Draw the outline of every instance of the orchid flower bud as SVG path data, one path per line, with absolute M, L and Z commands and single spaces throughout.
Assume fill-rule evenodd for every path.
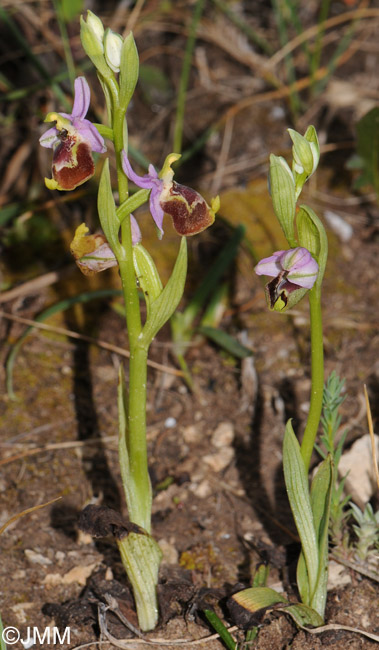
M 100 18 L 95 14 L 89 10 L 87 12 L 87 25 L 91 30 L 92 34 L 96 37 L 100 45 L 103 51 L 103 46 L 104 32 L 105 32 L 103 24 Z
M 123 44 L 123 38 L 118 34 L 114 32 L 108 28 L 105 33 L 104 40 L 104 52 L 106 61 L 109 67 L 117 74 L 120 70 L 121 56 L 121 52 Z
M 293 142 L 293 146 L 292 150 L 293 156 L 293 171 L 296 187 L 296 199 L 299 196 L 304 184 L 317 168 L 320 156 L 320 149 L 316 131 L 313 126 L 309 126 L 304 136 L 301 135 L 292 129 L 288 129 L 289 134 Z

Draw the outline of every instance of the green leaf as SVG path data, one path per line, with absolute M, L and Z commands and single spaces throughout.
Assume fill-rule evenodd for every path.
M 231 355 L 239 359 L 242 359 L 252 355 L 252 350 L 244 346 L 237 340 L 224 331 L 210 326 L 200 326 L 196 330 L 225 350 Z
M 116 213 L 116 209 L 111 186 L 109 167 L 109 159 L 107 158 L 104 163 L 99 184 L 98 199 L 98 212 L 101 225 L 108 242 L 117 258 L 123 255 L 123 250 L 118 238 L 120 223 Z
M 142 245 L 138 244 L 133 247 L 133 258 L 135 271 L 137 280 L 144 294 L 147 307 L 147 317 L 149 317 L 151 304 L 159 297 L 163 289 L 163 286 L 158 271 L 152 258 L 146 249 Z
M 237 255 L 239 246 L 244 236 L 245 232 L 244 226 L 240 225 L 235 230 L 232 236 L 223 248 L 212 265 L 196 291 L 190 302 L 182 313 L 174 314 L 173 333 L 175 336 L 175 340 L 181 340 L 191 328 L 196 317 L 209 297 L 211 293 L 215 290 L 220 279 Z
M 328 254 L 328 242 L 325 229 L 321 221 L 314 211 L 309 206 L 302 204 L 296 217 L 296 222 L 299 240 L 300 245 L 308 249 L 319 265 L 319 272 L 313 290 L 316 286 L 320 291 L 326 265 Z
M 297 603 L 286 607 L 282 607 L 278 608 L 278 611 L 281 611 L 290 615 L 297 625 L 301 627 L 311 626 L 314 627 L 319 627 L 324 625 L 324 621 L 320 615 L 316 611 L 310 607 L 304 604 Z
M 292 512 L 301 542 L 305 560 L 309 586 L 309 595 L 312 596 L 316 587 L 319 562 L 318 553 L 318 547 L 315 529 L 308 485 L 308 479 L 301 453 L 299 444 L 292 428 L 291 420 L 289 420 L 286 427 L 283 446 L 283 463 L 285 482 Z
M 236 593 L 230 598 L 242 607 L 253 613 L 265 608 L 270 607 L 278 603 L 289 603 L 286 599 L 273 589 L 266 587 L 252 587 Z
M 334 480 L 334 471 L 332 458 L 330 454 L 320 465 L 313 479 L 311 487 L 311 501 L 315 530 L 318 543 L 319 563 L 318 573 L 316 586 L 310 602 L 313 609 L 317 611 L 320 616 L 324 616 L 327 592 L 328 568 L 328 534 L 332 491 Z
M 301 551 L 299 557 L 297 565 L 296 573 L 296 577 L 298 589 L 302 603 L 311 603 L 308 574 L 303 551 Z
M 140 338 L 141 345 L 145 346 L 149 346 L 151 342 L 158 332 L 172 315 L 177 307 L 183 295 L 187 271 L 187 245 L 185 237 L 182 237 L 178 256 L 172 273 L 166 285 L 157 299 L 150 304 L 150 312 L 143 329 Z
M 162 555 L 160 548 L 151 535 L 144 533 L 142 528 L 140 532 L 130 532 L 125 536 L 117 540 L 118 546 L 123 564 L 133 588 L 133 593 L 136 605 L 139 625 L 142 631 L 147 631 L 155 628 L 158 620 L 157 585 L 159 568 Z
M 130 32 L 124 41 L 121 52 L 120 75 L 120 106 L 125 112 L 132 97 L 138 80 L 139 70 L 139 58 L 137 49 L 132 32 Z
M 122 481 L 127 504 L 133 504 L 133 499 L 131 493 L 130 466 L 128 444 L 128 396 L 123 366 L 121 363 L 119 368 L 118 391 L 117 395 L 118 409 L 119 435 L 118 443 L 119 461 Z M 133 518 L 133 513 L 129 513 L 129 517 Z
M 270 168 L 269 173 L 270 185 L 270 189 L 274 210 L 283 231 L 290 246 L 291 247 L 296 247 L 297 243 L 295 238 L 294 223 L 296 203 L 295 190 L 295 185 L 292 173 L 284 158 L 270 154 Z
M 211 610 L 204 610 L 204 614 L 209 622 L 225 644 L 228 650 L 236 650 L 237 645 L 230 633 L 216 613 Z
M 0 614 L 0 650 L 7 650 L 7 646 L 6 645 L 3 636 L 3 629 L 4 631 L 2 620 Z

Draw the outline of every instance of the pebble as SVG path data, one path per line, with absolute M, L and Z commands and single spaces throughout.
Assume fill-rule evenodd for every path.
M 226 447 L 221 449 L 217 452 L 213 454 L 204 455 L 203 460 L 212 470 L 216 472 L 220 472 L 228 466 L 232 460 L 234 456 L 234 449 L 230 447 Z
M 176 418 L 172 417 L 168 417 L 165 421 L 164 426 L 167 428 L 173 428 L 177 425 L 177 421 Z
M 232 423 L 228 422 L 221 422 L 217 427 L 213 433 L 211 440 L 213 445 L 218 448 L 226 447 L 231 445 L 234 439 L 234 428 Z
M 25 549 L 24 553 L 28 560 L 30 562 L 34 564 L 39 564 L 43 566 L 47 566 L 52 564 L 52 561 L 48 558 L 39 553 L 38 553 L 31 549 Z
M 348 451 L 342 454 L 338 468 L 340 478 L 348 474 L 346 481 L 346 492 L 350 494 L 354 502 L 363 510 L 373 495 L 375 490 L 375 484 L 373 459 L 370 434 L 366 434 L 356 440 Z M 379 436 L 375 434 L 376 455 L 379 456 Z

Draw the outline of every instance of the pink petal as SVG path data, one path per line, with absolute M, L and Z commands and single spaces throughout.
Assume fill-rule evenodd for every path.
M 78 118 L 74 118 L 73 125 L 80 135 L 87 141 L 91 148 L 91 150 L 100 153 L 104 153 L 107 149 L 103 138 L 98 131 L 94 125 L 88 120 L 79 120 Z
M 84 119 L 88 111 L 90 102 L 90 89 L 85 77 L 76 77 L 74 84 L 74 91 L 75 89 L 73 107 L 71 117 L 74 118 Z
M 273 255 L 267 258 L 262 259 L 255 267 L 254 270 L 257 275 L 266 275 L 272 277 L 276 277 L 282 269 L 280 262 L 280 258 L 285 251 L 280 251 L 273 253 Z

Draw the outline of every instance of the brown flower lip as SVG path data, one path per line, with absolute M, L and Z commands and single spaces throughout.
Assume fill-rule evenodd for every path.
M 85 141 L 81 141 L 77 142 L 76 136 L 68 135 L 66 130 L 66 133 L 60 135 L 61 141 L 55 149 L 53 155 L 52 172 L 52 176 L 62 190 L 72 190 L 90 179 L 94 174 L 94 164 L 90 147 Z

